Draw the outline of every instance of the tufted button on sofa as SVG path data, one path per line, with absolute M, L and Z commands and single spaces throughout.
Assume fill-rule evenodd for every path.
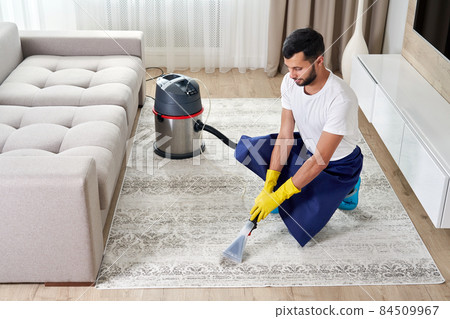
M 19 32 L 13 23 L 0 23 L 0 140 L 0 282 L 91 283 L 95 281 L 103 253 L 103 231 L 126 151 L 126 145 L 134 124 L 138 106 L 145 103 L 145 70 L 143 60 L 143 36 L 141 32 L 133 31 L 112 32 L 94 31 L 47 32 L 33 31 Z

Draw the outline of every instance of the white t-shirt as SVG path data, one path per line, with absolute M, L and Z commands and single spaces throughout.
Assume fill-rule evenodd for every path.
M 314 154 L 316 146 L 323 131 L 338 135 L 343 135 L 343 138 L 332 157 L 331 161 L 339 160 L 352 153 L 356 146 L 358 139 L 358 103 L 356 95 L 350 87 L 340 78 L 330 72 L 329 78 L 323 87 L 320 91 L 312 95 L 305 94 L 304 87 L 298 86 L 290 77 L 288 72 L 284 77 L 281 85 L 282 101 L 282 107 L 289 110 L 292 110 L 297 128 L 307 149 Z

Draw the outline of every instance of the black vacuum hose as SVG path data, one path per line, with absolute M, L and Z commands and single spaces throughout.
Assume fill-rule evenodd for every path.
M 220 139 L 224 143 L 228 146 L 233 149 L 236 149 L 237 144 L 236 143 L 232 141 L 219 131 L 211 126 L 205 124 L 199 120 L 195 121 L 194 129 L 197 133 L 198 132 L 202 130 L 206 131 L 214 135 Z

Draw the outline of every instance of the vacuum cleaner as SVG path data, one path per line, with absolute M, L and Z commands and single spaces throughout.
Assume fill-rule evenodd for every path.
M 211 133 L 220 139 L 226 144 L 235 150 L 236 144 L 216 129 L 208 125 L 204 124 L 201 120 L 204 109 L 202 105 L 199 86 L 196 80 L 187 76 L 173 73 L 159 77 L 156 82 L 155 104 L 153 110 L 155 121 L 156 138 L 154 144 L 154 152 L 158 155 L 162 157 L 174 159 L 183 159 L 196 156 L 204 152 L 205 148 L 201 133 L 203 130 Z
M 204 109 L 202 105 L 199 86 L 196 80 L 187 76 L 173 73 L 161 76 L 157 79 L 156 84 L 155 102 L 153 112 L 154 113 L 156 137 L 153 147 L 156 154 L 162 157 L 173 159 L 184 159 L 196 156 L 205 151 L 205 145 L 202 139 L 202 130 L 207 131 L 222 140 L 225 144 L 234 149 L 236 148 L 236 143 L 232 141 L 216 129 L 202 122 L 201 120 Z M 249 235 L 256 227 L 256 217 L 254 221 L 247 221 L 237 237 L 227 249 L 223 252 L 223 256 L 237 263 L 242 261 L 243 252 Z

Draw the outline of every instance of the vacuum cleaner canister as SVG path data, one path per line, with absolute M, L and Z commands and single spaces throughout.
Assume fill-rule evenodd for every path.
M 200 131 L 194 129 L 197 120 L 201 120 L 201 116 L 203 112 L 199 87 L 198 83 L 190 77 L 178 74 L 168 74 L 157 79 L 156 85 L 155 104 L 153 111 L 155 120 L 156 139 L 154 143 L 154 150 L 157 155 L 168 158 L 177 159 L 181 159 L 196 156 L 203 152 L 205 148 Z

